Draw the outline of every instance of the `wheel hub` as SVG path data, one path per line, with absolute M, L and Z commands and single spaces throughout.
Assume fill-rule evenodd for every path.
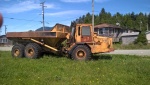
M 30 57 L 34 55 L 34 51 L 31 47 L 28 51 L 28 54 Z
M 80 59 L 81 58 L 85 57 L 85 52 L 81 50 L 77 52 L 77 55 Z
M 17 57 L 20 53 L 19 49 L 16 49 L 14 53 L 15 57 Z

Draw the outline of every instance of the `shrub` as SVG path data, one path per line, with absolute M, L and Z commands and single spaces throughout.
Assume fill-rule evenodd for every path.
M 138 37 L 134 42 L 134 44 L 141 44 L 142 42 L 143 45 L 147 45 L 147 43 L 146 34 L 143 32 L 141 32 L 138 36 Z

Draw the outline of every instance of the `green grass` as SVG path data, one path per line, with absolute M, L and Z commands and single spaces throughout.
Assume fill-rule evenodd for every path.
M 89 61 L 77 61 L 69 59 L 65 57 L 51 56 L 44 56 L 43 58 L 37 59 L 17 58 L 12 58 L 10 54 L 10 52 L 0 52 L 0 85 L 147 85 L 149 84 L 150 76 L 150 57 L 128 56 L 130 55 L 95 55 L 93 60 Z

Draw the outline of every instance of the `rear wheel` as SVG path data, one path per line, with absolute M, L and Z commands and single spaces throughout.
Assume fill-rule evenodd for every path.
M 90 50 L 87 46 L 83 45 L 80 45 L 76 47 L 73 51 L 71 55 L 73 59 L 78 60 L 89 60 L 91 57 L 91 51 Z
M 25 49 L 24 45 L 20 44 L 15 44 L 17 45 L 14 45 L 11 51 L 12 56 L 15 57 L 21 58 L 24 57 L 24 47 Z
M 25 47 L 25 52 L 24 50 L 25 57 L 33 59 L 37 58 L 41 56 L 41 48 L 38 44 L 34 43 L 30 43 L 26 45 L 28 46 Z

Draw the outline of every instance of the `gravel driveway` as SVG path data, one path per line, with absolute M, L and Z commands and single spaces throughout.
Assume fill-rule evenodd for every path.
M 10 47 L 0 47 L 0 51 L 11 51 L 12 47 L 13 46 L 8 46 Z
M 139 55 L 146 56 L 150 56 L 150 50 L 144 50 L 146 49 L 143 50 L 139 49 L 141 50 L 136 49 L 138 50 L 115 50 L 114 52 L 106 53 L 107 54 L 118 54 L 131 55 Z
M 150 56 L 150 50 L 115 50 L 114 52 L 106 53 L 103 54 L 118 54 L 131 55 L 137 55 L 146 56 Z M 11 51 L 12 47 L 12 46 L 8 47 L 0 47 L 0 51 Z

